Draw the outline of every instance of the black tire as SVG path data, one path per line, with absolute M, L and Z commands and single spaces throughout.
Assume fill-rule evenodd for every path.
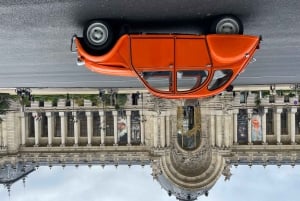
M 243 25 L 241 20 L 237 17 L 233 15 L 222 15 L 213 20 L 213 21 L 210 27 L 210 33 L 215 34 L 243 34 Z
M 106 51 L 110 48 L 113 42 L 114 34 L 112 28 L 107 22 L 100 20 L 92 20 L 87 23 L 84 28 L 83 33 L 83 39 L 86 46 L 88 48 L 92 51 L 98 52 L 100 53 Z

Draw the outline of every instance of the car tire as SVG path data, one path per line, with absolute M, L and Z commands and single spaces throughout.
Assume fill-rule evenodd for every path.
M 111 46 L 113 42 L 113 32 L 112 28 L 107 22 L 100 20 L 92 20 L 87 23 L 84 28 L 83 33 L 83 39 L 85 44 L 90 50 L 98 52 L 102 52 L 108 50 Z
M 241 21 L 238 17 L 231 15 L 223 15 L 218 17 L 212 22 L 212 23 L 210 27 L 210 33 L 215 34 L 243 34 L 243 25 Z

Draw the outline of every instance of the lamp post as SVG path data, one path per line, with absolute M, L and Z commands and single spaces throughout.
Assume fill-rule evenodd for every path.
M 16 88 L 15 91 L 17 95 L 18 97 L 19 95 L 21 106 L 22 106 L 21 108 L 21 112 L 24 112 L 25 106 L 24 108 L 25 103 L 24 102 L 27 97 L 30 101 L 31 99 L 32 101 L 33 97 L 31 94 L 31 89 L 29 88 Z
M 102 108 L 103 116 L 102 119 L 103 117 L 105 121 L 104 115 L 105 117 L 105 89 L 99 89 L 99 98 L 102 103 Z M 100 133 L 101 136 L 101 130 L 105 131 L 105 127 L 106 123 L 101 119 L 102 124 L 101 122 L 99 127 Z

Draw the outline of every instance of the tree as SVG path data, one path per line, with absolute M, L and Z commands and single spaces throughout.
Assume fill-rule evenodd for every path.
M 5 114 L 9 108 L 10 104 L 10 98 L 9 94 L 0 94 L 0 115 L 3 114 Z M 2 120 L 0 116 L 0 118 L 0 123 Z

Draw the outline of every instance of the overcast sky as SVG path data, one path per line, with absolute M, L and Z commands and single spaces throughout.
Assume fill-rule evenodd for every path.
M 63 169 L 60 167 L 53 167 L 51 170 L 47 167 L 42 167 L 28 176 L 25 189 L 21 180 L 15 183 L 12 188 L 10 201 L 80 201 L 84 200 L 89 201 L 142 201 L 152 201 L 157 200 L 166 201 L 170 200 L 175 201 L 175 197 L 169 197 L 166 191 L 162 189 L 158 183 L 152 179 L 150 166 L 143 167 L 133 165 L 130 169 L 126 166 L 119 166 L 117 169 L 113 166 L 106 166 L 103 170 L 101 166 L 94 166 L 91 168 L 81 166 L 77 169 L 74 167 L 67 167 Z M 250 168 L 247 166 L 240 166 L 237 168 L 233 167 L 232 170 L 233 175 L 230 181 L 224 182 L 223 175 L 210 192 L 208 197 L 201 197 L 197 200 L 212 201 L 277 201 L 286 200 L 293 201 L 299 200 L 300 172 L 300 167 L 284 166 L 280 168 L 276 166 L 269 166 L 265 168 L 258 166 Z M 7 191 L 2 185 L 0 188 L 0 201 L 9 201 Z

